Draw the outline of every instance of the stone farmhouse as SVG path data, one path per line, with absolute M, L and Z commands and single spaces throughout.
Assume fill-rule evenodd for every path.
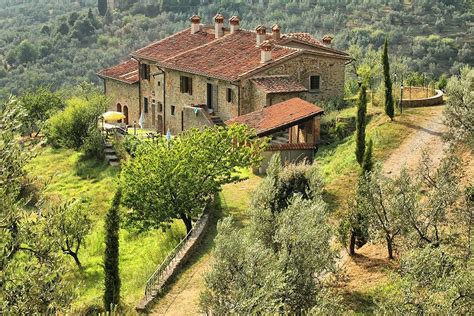
M 319 120 L 324 111 L 313 104 L 319 101 L 343 96 L 345 66 L 351 59 L 348 54 L 332 47 L 330 36 L 325 36 L 321 41 L 306 33 L 293 33 L 283 34 L 279 26 L 275 25 L 269 30 L 261 25 L 252 30 L 241 30 L 239 17 L 231 16 L 226 27 L 224 16 L 217 14 L 214 18 L 214 25 L 202 25 L 200 17 L 195 15 L 190 18 L 190 27 L 131 53 L 131 58 L 117 65 L 101 70 L 98 74 L 104 81 L 105 94 L 111 98 L 110 110 L 121 111 L 126 115 L 125 123 L 130 126 L 141 121 L 144 127 L 162 133 L 178 134 L 188 128 L 236 123 L 244 123 L 256 129 L 259 134 L 273 137 L 272 146 L 296 150 L 307 150 L 314 149 L 319 137 Z

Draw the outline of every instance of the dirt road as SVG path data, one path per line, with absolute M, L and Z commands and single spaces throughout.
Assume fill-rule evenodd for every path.
M 437 164 L 442 157 L 445 146 L 442 140 L 442 134 L 446 131 L 447 127 L 443 123 L 443 107 L 433 107 L 431 111 L 421 120 L 415 124 L 411 124 L 407 127 L 413 128 L 413 133 L 402 144 L 399 148 L 395 150 L 387 160 L 383 164 L 382 170 L 387 176 L 398 176 L 403 166 L 405 166 L 412 171 L 416 168 L 421 158 L 422 149 L 427 149 L 428 150 L 434 164 Z

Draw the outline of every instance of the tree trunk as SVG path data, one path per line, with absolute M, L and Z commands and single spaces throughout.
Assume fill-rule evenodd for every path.
M 351 256 L 355 255 L 355 250 L 356 236 L 354 232 L 355 231 L 351 231 L 350 240 L 349 249 L 349 253 Z
M 68 254 L 73 257 L 74 260 L 79 269 L 82 271 L 83 269 L 82 265 L 78 257 L 77 253 L 75 253 L 71 251 L 69 251 Z
M 183 221 L 185 225 L 187 234 L 191 231 L 192 227 L 192 222 L 190 218 L 183 213 L 181 213 L 180 216 Z
M 394 259 L 393 254 L 393 240 L 388 236 L 386 236 L 387 245 L 388 257 L 391 261 L 392 260 Z

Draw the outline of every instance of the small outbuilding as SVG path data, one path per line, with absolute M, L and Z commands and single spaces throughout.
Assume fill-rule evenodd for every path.
M 282 163 L 291 162 L 300 162 L 305 160 L 311 163 L 318 145 L 320 137 L 320 119 L 324 112 L 322 108 L 296 97 L 290 99 L 232 119 L 225 121 L 226 125 L 240 123 L 254 129 L 259 137 L 271 137 L 270 145 L 264 153 L 264 159 L 258 171 L 260 173 L 264 173 L 273 154 L 279 153 L 281 157 Z

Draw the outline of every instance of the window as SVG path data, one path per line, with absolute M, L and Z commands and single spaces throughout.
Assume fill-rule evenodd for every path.
M 180 78 L 180 91 L 183 93 L 187 93 L 191 95 L 192 95 L 192 77 L 182 76 Z
M 146 97 L 144 97 L 144 113 L 148 113 L 148 98 Z
M 158 102 L 158 112 L 160 112 L 160 114 L 163 110 L 163 106 L 161 102 Z
M 320 88 L 320 76 L 318 75 L 313 75 L 311 76 L 310 77 L 310 90 L 319 90 Z
M 151 79 L 150 78 L 150 65 L 146 64 L 141 64 L 141 75 L 142 79 L 147 80 Z
M 174 116 L 176 111 L 176 107 L 173 105 L 171 105 L 171 115 L 173 115 Z
M 226 95 L 227 102 L 232 102 L 232 100 L 233 92 L 231 88 L 227 88 Z

